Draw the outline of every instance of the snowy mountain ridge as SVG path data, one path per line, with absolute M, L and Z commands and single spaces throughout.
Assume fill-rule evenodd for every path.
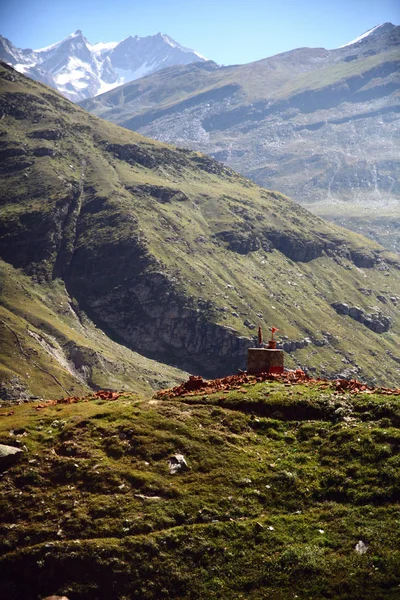
M 364 33 L 353 40 L 341 46 L 339 46 L 339 48 L 343 48 L 356 44 L 375 32 L 376 33 L 378 29 L 380 29 L 386 26 L 388 24 L 381 24 L 376 26 L 365 32 Z
M 157 33 L 156 35 L 143 37 L 130 36 L 119 42 L 99 42 L 91 45 L 79 29 L 60 41 L 46 47 L 35 50 L 17 48 L 8 40 L 0 35 L 0 59 L 10 64 L 17 70 L 56 89 L 69 99 L 76 102 L 103 93 L 123 84 L 154 72 L 160 69 L 176 65 L 208 60 L 198 53 L 181 45 L 165 34 Z

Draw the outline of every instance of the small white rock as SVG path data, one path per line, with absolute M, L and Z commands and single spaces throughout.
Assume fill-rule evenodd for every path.
M 355 547 L 355 551 L 360 554 L 363 554 L 367 552 L 368 548 L 368 546 L 361 540 L 359 540 Z

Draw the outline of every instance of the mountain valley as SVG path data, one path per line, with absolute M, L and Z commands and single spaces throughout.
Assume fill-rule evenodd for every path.
M 374 28 L 359 40 L 337 49 L 301 48 L 245 65 L 221 67 L 210 61 L 168 68 L 81 103 L 83 107 L 101 117 L 155 139 L 207 153 L 265 187 L 283 192 L 316 214 L 368 236 L 396 252 L 400 249 L 399 117 L 400 63 L 400 28 L 388 23 Z
M 25 389 L 26 396 L 59 397 L 74 390 L 79 395 L 84 388 L 135 389 L 136 379 L 144 392 L 173 383 L 189 372 L 209 377 L 225 375 L 245 367 L 247 348 L 255 343 L 256 325 L 279 327 L 288 367 L 305 367 L 318 376 L 358 377 L 373 384 L 394 385 L 399 383 L 400 289 L 399 259 L 375 243 L 312 215 L 285 196 L 262 188 L 205 155 L 153 141 L 92 116 L 63 97 L 3 64 L 1 68 L 0 131 L 1 170 L 0 253 L 4 275 L 2 289 L 2 383 L 6 398 L 12 386 Z M 49 373 L 32 368 L 36 362 Z
M 37 65 L 35 80 L 0 61 L 0 599 L 11 600 L 331 600 L 397 600 L 400 587 L 399 514 L 400 460 L 400 259 L 396 226 L 398 199 L 397 107 L 398 57 L 390 44 L 374 54 L 369 40 L 358 58 L 343 62 L 353 51 L 300 50 L 247 67 L 220 67 L 209 61 L 167 68 L 88 102 L 90 110 L 124 123 L 127 129 L 90 113 L 52 88 L 56 83 Z M 282 374 L 246 373 L 247 350 L 257 344 L 260 325 L 266 342 L 272 327 L 287 368 Z M 287 190 L 316 210 L 381 240 L 387 247 L 315 215 L 280 191 L 268 189 L 269 184 Z M 90 78 L 80 69 L 70 96 L 96 90 L 101 78 L 94 65 Z M 217 156 L 222 163 L 198 150 L 171 146 L 165 140 L 198 147 Z M 159 134 L 165 141 L 151 139 L 128 128 Z M 73 71 L 64 60 L 58 73 L 69 77 Z M 303 72 L 292 78 L 300 56 Z M 77 50 L 79 32 L 68 41 Z M 339 103 L 328 107 L 333 90 Z M 248 99 L 263 87 L 263 98 Z M 330 204 L 321 201 L 329 189 Z

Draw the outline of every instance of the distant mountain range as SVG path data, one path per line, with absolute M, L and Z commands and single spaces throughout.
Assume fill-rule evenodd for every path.
M 249 64 L 221 67 L 210 61 L 166 69 L 82 103 L 83 107 L 99 116 L 155 139 L 204 152 L 225 163 L 268 189 L 275 189 L 292 197 L 315 213 L 377 240 L 393 251 L 400 251 L 400 158 L 399 154 L 400 108 L 400 27 L 387 23 L 377 26 L 340 48 L 329 50 L 322 48 L 300 48 Z
M 196 61 L 206 61 L 205 57 L 179 44 L 168 36 L 160 33 L 146 37 L 130 36 L 122 41 L 90 44 L 81 31 L 77 30 L 66 38 L 48 47 L 37 50 L 16 48 L 8 39 L 0 36 L 0 59 L 13 66 L 17 70 L 34 79 L 51 86 L 73 101 L 79 101 L 105 92 L 125 83 L 167 67 L 174 65 L 183 65 Z

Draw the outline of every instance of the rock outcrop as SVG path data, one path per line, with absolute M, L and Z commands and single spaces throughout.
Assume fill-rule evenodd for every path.
M 367 314 L 361 307 L 350 307 L 344 303 L 333 303 L 331 305 L 338 314 L 343 315 L 347 315 L 356 321 L 364 325 L 376 333 L 383 333 L 388 332 L 392 324 L 391 318 L 380 313 Z
M 23 452 L 20 448 L 13 447 L 8 445 L 0 444 L 0 471 L 3 471 L 12 465 L 19 460 Z

